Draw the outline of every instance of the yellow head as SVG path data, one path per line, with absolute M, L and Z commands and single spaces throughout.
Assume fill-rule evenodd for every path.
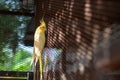
M 41 23 L 39 27 L 40 30 L 42 31 L 46 31 L 46 25 L 43 19 L 42 19 Z

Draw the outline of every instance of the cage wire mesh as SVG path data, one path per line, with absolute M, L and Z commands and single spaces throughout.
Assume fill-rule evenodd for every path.
M 49 80 L 81 80 L 97 80 L 95 79 L 103 80 L 104 76 L 108 74 L 106 73 L 111 73 L 111 69 L 107 69 L 110 67 L 105 68 L 103 67 L 107 64 L 111 63 L 113 55 L 115 56 L 120 54 L 116 53 L 115 55 L 114 52 L 119 51 L 118 46 L 119 48 L 119 37 L 120 39 L 119 32 L 120 25 L 119 18 L 120 18 L 118 8 L 120 7 L 119 5 L 120 1 L 99 1 L 81 0 L 83 1 L 75 0 L 47 0 L 45 1 L 41 0 L 41 3 L 44 4 L 44 8 L 39 5 L 37 6 L 41 11 L 44 14 L 44 18 L 47 24 L 48 29 L 47 32 L 47 43 L 46 47 L 51 48 L 55 48 L 62 49 L 61 59 L 58 63 L 59 66 L 54 67 L 55 69 L 53 72 L 51 69 L 51 75 L 47 75 L 48 79 Z M 113 49 L 114 42 L 117 42 L 116 48 Z M 107 80 L 107 79 L 108 78 L 104 79 Z

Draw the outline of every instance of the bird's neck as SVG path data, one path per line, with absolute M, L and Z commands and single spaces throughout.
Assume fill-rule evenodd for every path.
M 43 34 L 46 32 L 42 30 L 41 31 L 40 29 L 40 33 Z

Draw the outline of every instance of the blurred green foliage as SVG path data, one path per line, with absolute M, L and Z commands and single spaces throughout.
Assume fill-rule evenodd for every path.
M 31 57 L 30 53 L 26 52 L 22 49 L 19 49 L 19 44 L 23 44 L 22 43 L 24 37 L 25 31 L 27 24 L 31 18 L 30 17 L 18 16 L 2 15 L 0 15 L 0 70 L 16 70 L 23 71 L 30 70 L 30 61 Z
M 30 69 L 31 58 L 32 60 L 31 56 L 33 56 L 29 53 L 21 49 L 22 50 L 18 50 L 15 56 L 12 61 L 13 63 L 11 70 L 12 68 L 12 70 L 25 71 L 29 71 Z
M 22 43 L 24 36 L 26 27 L 31 18 L 32 17 L 18 16 L 8 15 L 4 15 L 0 14 L 0 70 L 9 70 L 22 71 L 26 71 L 30 70 L 30 64 L 31 54 L 25 51 L 24 49 L 20 48 L 19 49 L 19 44 L 23 44 Z M 20 0 L 0 0 L 0 10 L 4 10 L 15 11 L 20 9 L 21 7 L 21 5 Z
M 7 54 L 7 55 L 4 61 L 5 61 L 4 64 L 0 62 L 0 69 L 3 70 L 7 70 L 20 71 L 30 71 L 31 70 L 30 67 L 31 69 L 30 65 L 31 61 L 31 57 L 32 55 L 31 54 L 27 52 L 22 49 L 18 49 L 20 50 L 17 50 L 15 55 L 13 56 L 15 57 L 11 57 L 10 55 L 11 53 L 6 51 L 5 54 Z

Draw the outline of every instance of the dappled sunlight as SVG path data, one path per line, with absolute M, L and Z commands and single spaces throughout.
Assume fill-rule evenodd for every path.
M 97 45 L 99 37 L 99 33 L 100 31 L 99 30 L 100 26 L 96 24 L 94 24 L 93 27 L 93 35 L 92 33 L 93 37 L 93 41 L 92 39 L 93 45 L 93 47 L 96 48 L 97 47 L 96 43 Z
M 80 37 L 81 33 L 80 35 L 81 32 L 80 31 L 76 31 L 76 40 L 79 44 L 81 40 L 81 35 Z
M 91 9 L 90 0 L 86 0 L 85 4 L 84 13 L 84 17 L 87 21 L 86 20 L 86 24 L 90 24 L 89 21 L 91 21 L 92 13 L 91 14 Z

